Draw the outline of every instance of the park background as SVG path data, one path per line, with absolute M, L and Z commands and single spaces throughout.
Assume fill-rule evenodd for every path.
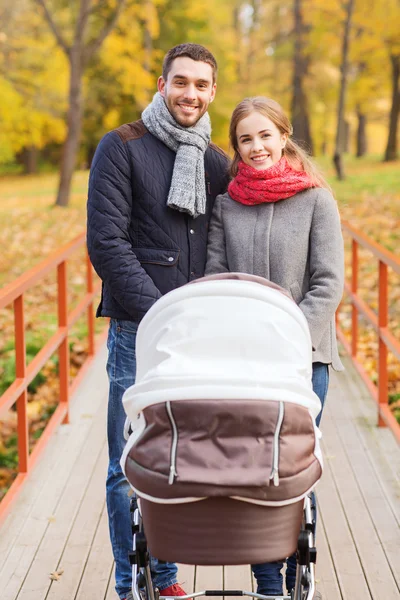
M 118 125 L 138 119 L 153 95 L 165 52 L 176 44 L 188 41 L 205 44 L 219 60 L 217 100 L 210 106 L 214 141 L 228 151 L 228 123 L 235 104 L 248 95 L 266 95 L 279 101 L 293 119 L 294 137 L 312 153 L 333 187 L 342 217 L 398 256 L 400 252 L 400 163 L 398 159 L 398 126 L 400 107 L 400 0 L 104 0 L 0 0 L 0 217 L 1 227 L 0 286 L 6 285 L 57 248 L 85 230 L 88 169 L 101 136 Z M 57 327 L 56 278 L 52 276 L 26 294 L 27 361 L 31 360 Z M 36 442 L 58 401 L 57 356 L 53 357 L 29 386 L 29 415 L 31 446 Z M 17 465 L 15 410 L 11 410 L 0 421 L 0 499 L 8 485 Z M 14 327 L 11 309 L 0 310 L 0 395 L 15 378 Z M 374 310 L 378 309 L 377 267 L 370 254 L 360 252 L 360 294 Z M 374 381 L 377 375 L 377 334 L 361 320 L 360 358 Z M 76 325 L 70 339 L 71 376 L 86 357 L 84 320 Z M 72 307 L 85 282 L 83 254 L 69 263 L 69 300 Z M 390 329 L 398 337 L 400 333 L 400 288 L 398 277 L 390 276 Z M 390 355 L 390 403 L 400 421 L 400 364 Z M 349 330 L 350 306 L 344 306 L 340 324 Z

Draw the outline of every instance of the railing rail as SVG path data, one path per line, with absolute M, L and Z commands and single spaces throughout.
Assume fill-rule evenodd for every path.
M 69 243 L 54 252 L 45 260 L 0 290 L 0 310 L 13 304 L 15 352 L 15 380 L 0 397 L 0 417 L 6 411 L 16 404 L 17 420 L 18 475 L 0 504 L 0 521 L 18 493 L 24 480 L 45 447 L 51 435 L 60 423 L 68 421 L 69 399 L 74 391 L 93 358 L 95 351 L 94 318 L 93 302 L 101 284 L 93 285 L 93 270 L 86 251 L 86 292 L 73 311 L 68 312 L 67 275 L 67 262 L 74 252 L 85 247 L 85 234 L 81 234 Z M 57 330 L 28 365 L 26 355 L 24 293 L 57 269 L 57 296 L 58 326 Z M 49 359 L 57 350 L 59 357 L 58 377 L 59 381 L 59 404 L 30 454 L 29 450 L 28 420 L 27 411 L 27 387 Z M 87 329 L 88 355 L 74 380 L 70 384 L 70 364 L 68 339 L 71 328 L 85 312 L 87 320 Z
M 389 407 L 388 374 L 388 354 L 389 350 L 400 362 L 400 343 L 388 328 L 388 300 L 389 296 L 388 287 L 388 268 L 392 269 L 396 274 L 400 275 L 400 259 L 345 221 L 341 225 L 344 233 L 350 236 L 352 244 L 351 261 L 352 269 L 350 282 L 345 281 L 345 293 L 348 297 L 352 306 L 351 325 L 351 340 L 349 344 L 337 318 L 337 327 L 338 337 L 351 357 L 354 364 L 378 405 L 378 426 L 389 426 L 399 442 L 400 440 L 400 426 Z M 360 246 L 369 251 L 378 261 L 379 284 L 378 297 L 378 311 L 377 315 L 358 294 L 359 256 L 358 250 Z M 359 315 L 363 316 L 376 332 L 378 337 L 378 386 L 374 383 L 358 357 L 358 323 Z
M 45 260 L 0 290 L 0 309 L 13 305 L 15 332 L 15 349 L 16 369 L 15 380 L 0 398 L 0 416 L 16 403 L 17 411 L 18 475 L 0 505 L 0 521 L 17 495 L 24 480 L 45 447 L 51 435 L 60 423 L 68 421 L 69 399 L 90 363 L 95 351 L 93 302 L 101 284 L 94 286 L 92 265 L 86 254 L 86 293 L 75 308 L 69 314 L 67 299 L 67 261 L 75 251 L 85 246 L 85 234 L 82 234 L 52 254 Z M 338 337 L 350 355 L 358 371 L 378 404 L 379 425 L 388 425 L 400 442 L 400 427 L 388 406 L 388 366 L 387 355 L 390 350 L 400 361 L 400 343 L 388 329 L 388 266 L 400 276 L 400 259 L 353 227 L 347 222 L 342 222 L 344 234 L 352 236 L 352 280 L 344 285 L 352 306 L 351 339 L 349 344 L 338 320 Z M 56 269 L 57 283 L 58 329 L 28 365 L 26 359 L 24 293 Z M 57 350 L 59 354 L 59 373 L 60 395 L 58 406 L 33 450 L 29 453 L 28 419 L 27 414 L 27 388 L 48 360 Z M 358 246 L 368 249 L 379 262 L 379 305 L 377 314 L 358 296 Z M 361 313 L 377 332 L 379 341 L 378 386 L 374 384 L 357 356 L 358 334 L 358 318 Z M 71 328 L 85 312 L 87 316 L 88 342 L 88 356 L 71 385 L 68 374 L 70 369 L 68 338 Z

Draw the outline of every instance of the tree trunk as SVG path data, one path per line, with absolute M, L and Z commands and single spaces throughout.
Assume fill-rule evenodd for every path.
M 397 141 L 398 123 L 400 111 L 400 55 L 392 55 L 390 56 L 392 67 L 392 102 L 390 114 L 388 139 L 385 154 L 384 162 L 392 161 L 397 159 Z
M 23 149 L 18 158 L 18 160 L 23 166 L 24 170 L 24 174 L 33 174 L 37 173 L 38 169 L 38 150 L 36 146 L 30 146 Z
M 241 66 L 241 46 L 242 36 L 240 20 L 239 16 L 240 14 L 240 9 L 239 5 L 235 5 L 233 9 L 233 23 L 234 29 L 237 48 L 236 47 L 237 52 L 236 69 L 236 73 L 237 81 L 241 82 L 242 79 L 241 74 L 242 71 Z
M 86 43 L 88 20 L 92 13 L 91 0 L 79 0 L 79 9 L 74 26 L 72 46 L 67 43 L 67 39 L 59 28 L 47 4 L 47 0 L 36 0 L 36 3 L 40 6 L 58 45 L 68 58 L 70 70 L 69 103 L 67 117 L 67 136 L 64 144 L 61 164 L 59 188 L 55 205 L 68 206 L 71 183 L 78 150 L 82 125 L 83 112 L 82 89 L 82 79 L 84 71 L 92 58 L 99 49 L 116 24 L 126 0 L 115 0 L 115 5 L 96 37 Z M 71 10 L 75 14 L 75 7 Z
M 344 142 L 343 149 L 344 147 L 344 152 L 347 153 L 350 151 L 350 125 L 349 121 L 345 119 L 344 122 Z
M 348 0 L 346 11 L 346 19 L 344 29 L 342 48 L 341 78 L 337 114 L 337 126 L 335 148 L 333 160 L 338 179 L 341 180 L 345 179 L 344 167 L 342 157 L 345 146 L 345 128 L 344 121 L 345 99 L 347 89 L 348 63 L 349 45 L 352 16 L 354 5 L 354 0 Z
M 367 152 L 367 143 L 366 128 L 367 118 L 365 114 L 361 112 L 360 108 L 358 106 L 357 111 L 358 125 L 357 130 L 356 147 L 357 145 L 356 152 L 356 156 L 360 157 L 364 156 Z
M 150 31 L 150 27 L 148 21 L 145 19 L 143 22 L 143 43 L 144 53 L 143 68 L 147 73 L 151 74 L 151 61 L 153 50 L 153 42 Z M 146 97 L 143 108 L 144 109 L 151 100 L 151 89 L 146 88 Z M 152 11 L 152 4 L 151 0 L 146 0 L 146 9 L 149 15 Z
M 296 141 L 313 155 L 313 145 L 311 135 L 307 98 L 304 89 L 304 80 L 307 74 L 308 68 L 308 59 L 304 55 L 304 41 L 303 39 L 304 27 L 301 10 L 301 0 L 294 0 L 294 8 L 295 28 L 293 74 L 293 86 L 291 110 L 293 130 L 293 135 Z
M 80 138 L 82 123 L 82 70 L 79 47 L 71 49 L 70 72 L 69 105 L 67 119 L 67 135 L 63 150 L 61 165 L 59 186 L 57 196 L 56 205 L 61 206 L 67 206 L 69 201 L 71 183 L 76 161 Z
M 92 142 L 90 142 L 86 150 L 86 163 L 87 163 L 86 167 L 89 168 L 90 168 L 93 160 L 96 149 L 96 144 L 95 144 Z

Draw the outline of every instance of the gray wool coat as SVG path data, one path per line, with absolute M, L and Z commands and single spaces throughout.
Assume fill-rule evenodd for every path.
M 305 315 L 310 329 L 313 348 L 313 361 L 331 364 L 336 371 L 343 369 L 338 353 L 335 328 L 334 315 L 342 297 L 344 281 L 344 258 L 343 241 L 337 204 L 329 191 L 321 188 L 312 188 L 299 193 L 292 197 L 281 201 L 250 206 L 236 202 L 226 193 L 216 198 L 209 229 L 206 274 L 226 272 L 241 272 L 262 276 L 287 290 Z

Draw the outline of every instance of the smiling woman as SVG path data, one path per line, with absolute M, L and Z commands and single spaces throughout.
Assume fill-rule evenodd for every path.
M 238 150 L 243 162 L 257 169 L 266 169 L 279 161 L 288 138 L 287 133 L 281 133 L 275 124 L 266 116 L 257 112 L 253 112 L 238 123 L 236 131 Z

